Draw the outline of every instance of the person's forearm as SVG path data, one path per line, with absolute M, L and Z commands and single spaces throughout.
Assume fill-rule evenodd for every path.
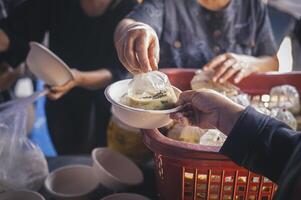
M 277 71 L 279 66 L 279 65 L 278 61 L 277 56 L 269 56 L 257 57 L 247 56 L 243 56 L 243 58 L 245 61 L 247 63 L 255 70 L 253 71 L 258 73 L 260 72 Z
M 0 53 L 7 51 L 7 50 L 9 47 L 10 42 L 8 37 L 7 35 L 4 31 L 0 29 Z
M 100 70 L 85 72 L 81 71 L 77 71 L 79 77 L 78 80 L 78 87 L 80 87 L 88 89 L 98 89 L 104 87 L 109 84 L 112 80 L 112 75 L 110 71 L 106 69 L 100 69 Z
M 259 113 L 249 106 L 244 112 L 243 112 L 233 128 L 226 141 L 219 152 L 229 157 L 239 165 L 244 167 L 252 171 L 263 175 L 278 183 L 281 175 L 284 169 L 300 140 L 301 135 L 291 129 L 285 124 L 268 116 Z

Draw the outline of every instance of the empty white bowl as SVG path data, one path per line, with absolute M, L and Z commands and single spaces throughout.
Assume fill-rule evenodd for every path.
M 107 148 L 97 148 L 92 151 L 93 167 L 98 176 L 100 183 L 107 188 L 116 191 L 122 191 L 131 186 L 140 185 L 143 181 L 143 176 L 142 172 L 136 165 L 136 164 L 125 156 L 119 153 L 114 151 Z
M 84 165 L 71 165 L 64 167 L 60 168 L 54 171 L 46 178 L 45 183 L 45 187 L 47 191 L 57 199 L 63 199 L 78 200 L 87 199 L 87 196 L 94 192 L 99 185 L 99 180 L 92 167 Z
M 121 103 L 121 97 L 128 92 L 128 85 L 131 79 L 125 79 L 127 80 L 122 80 L 114 83 L 107 87 L 105 91 L 105 95 L 108 100 L 112 105 L 112 111 L 115 116 L 125 124 L 136 128 L 149 129 L 159 128 L 168 124 L 172 121 L 169 116 L 171 113 L 179 111 L 181 108 L 181 106 L 172 109 L 164 110 L 146 110 L 137 108 L 133 108 L 128 106 Z M 179 95 L 181 91 L 173 86 L 174 92 L 175 90 L 176 95 Z
M 73 79 L 73 76 L 70 69 L 61 59 L 48 49 L 42 45 L 36 42 L 30 42 L 30 50 L 26 59 L 27 66 L 28 66 L 30 70 L 35 76 L 44 81 L 47 85 L 54 86 L 63 85 L 67 83 L 69 81 Z
M 151 200 L 141 195 L 130 193 L 118 193 L 116 194 L 110 195 L 101 199 L 102 200 Z
M 2 193 L 0 193 L 0 199 L 3 200 L 45 200 L 45 198 L 43 196 L 36 192 L 24 190 L 19 190 L 21 191 L 9 191 Z

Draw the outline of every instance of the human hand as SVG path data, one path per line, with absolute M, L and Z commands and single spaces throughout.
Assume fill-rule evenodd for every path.
M 198 126 L 204 129 L 216 128 L 220 130 L 227 135 L 229 134 L 244 108 L 241 106 L 235 103 L 226 97 L 215 91 L 206 89 L 195 91 L 186 91 L 181 94 L 177 103 L 184 106 L 183 110 L 177 113 L 172 114 L 171 118 L 180 123 L 189 121 L 193 125 Z
M 117 50 L 118 56 L 123 65 L 133 74 L 137 74 L 143 72 L 147 72 L 151 70 L 157 70 L 158 66 L 159 58 L 159 43 L 157 35 L 155 31 L 149 25 L 142 23 L 138 22 L 134 22 L 130 23 L 122 28 L 122 21 L 116 31 L 115 38 L 115 45 Z
M 68 92 L 75 87 L 80 85 L 82 81 L 81 74 L 81 72 L 75 69 L 71 69 L 71 72 L 74 78 L 65 84 L 60 86 L 52 86 L 52 87 L 47 85 L 45 86 L 49 91 L 47 95 L 50 99 L 55 100 L 56 100 L 60 98 Z
M 225 53 L 214 58 L 208 63 L 204 66 L 204 70 L 210 70 L 210 69 L 215 71 L 213 78 L 213 81 L 216 82 L 224 83 L 225 82 L 231 78 L 233 78 L 233 79 L 235 83 L 239 83 L 243 78 L 255 72 L 256 72 L 256 67 L 252 66 L 251 63 L 253 58 L 249 56 L 235 54 L 233 53 Z
M 20 67 L 16 69 L 14 69 L 8 64 L 3 62 L 3 63 L 0 64 L 0 91 L 6 90 L 11 87 L 11 86 L 16 80 L 23 72 L 23 67 Z

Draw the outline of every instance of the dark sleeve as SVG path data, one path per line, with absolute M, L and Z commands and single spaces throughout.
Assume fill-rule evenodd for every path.
M 255 3 L 254 8 L 256 23 L 257 24 L 256 29 L 255 43 L 256 43 L 254 52 L 256 57 L 257 56 L 271 56 L 276 55 L 277 51 L 277 49 L 269 18 L 267 9 L 266 5 L 261 1 L 263 0 L 256 0 Z
M 151 26 L 156 32 L 158 36 L 160 36 L 162 32 L 163 27 L 164 9 L 164 0 L 143 0 L 145 1 L 141 4 L 135 7 L 134 9 L 126 18 L 134 19 L 134 20 L 145 23 Z
M 251 107 L 247 107 L 238 120 L 221 149 L 220 152 L 227 156 L 239 165 L 257 173 L 264 175 L 273 181 L 277 183 L 279 182 L 279 178 L 300 140 L 301 135 L 295 131 L 291 130 L 287 125 L 275 119 L 257 112 Z
M 49 4 L 49 0 L 27 0 L 20 4 L 16 7 L 10 12 L 8 17 L 0 21 L 0 28 L 8 35 L 10 42 L 10 46 L 6 52 L 0 54 L 1 61 L 7 61 L 11 66 L 16 67 L 22 62 L 24 61 L 26 57 L 29 50 L 28 42 L 33 41 L 42 42 L 45 33 L 48 28 L 49 22 L 49 10 L 50 6 Z

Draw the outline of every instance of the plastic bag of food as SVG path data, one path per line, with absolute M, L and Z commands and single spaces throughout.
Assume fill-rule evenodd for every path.
M 297 90 L 294 86 L 288 85 L 281 85 L 279 86 L 273 87 L 270 92 L 270 106 L 271 108 L 278 107 L 288 109 L 293 113 L 298 113 L 300 110 L 300 99 L 299 94 Z
M 21 99 L 16 100 L 0 105 L 0 177 L 0 192 L 3 191 L 15 189 L 20 189 L 39 190 L 41 187 L 45 178 L 48 174 L 48 168 L 46 160 L 40 149 L 29 141 L 26 135 L 26 128 L 27 106 L 36 98 L 36 94 L 28 98 L 20 100 Z
M 194 126 L 188 126 L 181 124 L 176 124 L 168 131 L 167 136 L 168 137 L 175 140 L 191 143 L 198 144 L 200 141 L 201 136 L 206 132 L 204 130 Z
M 191 82 L 191 88 L 194 90 L 202 89 L 204 88 L 208 89 L 212 89 L 229 97 L 238 95 L 239 93 L 239 88 L 238 88 L 230 83 L 228 82 L 226 82 L 222 84 L 217 82 L 213 82 L 212 77 L 213 79 L 214 71 L 212 70 L 205 71 L 203 70 L 198 70 L 193 78 Z
M 281 108 L 273 108 L 271 111 L 271 112 L 270 116 L 275 118 L 285 123 L 289 126 L 294 130 L 297 130 L 297 121 L 293 114 L 289 111 L 287 109 Z
M 240 94 L 239 94 L 235 96 L 230 97 L 231 100 L 243 106 L 245 106 L 245 107 L 250 105 L 251 104 L 249 95 L 245 94 L 246 93 L 242 93 Z
M 207 129 L 203 135 L 202 135 L 200 139 L 199 144 L 207 146 L 216 146 L 221 147 L 223 145 L 227 138 L 227 136 L 222 133 L 222 132 L 217 129 Z
M 132 81 L 129 84 L 128 92 L 122 99 L 123 103 L 131 107 L 144 109 L 149 110 L 160 110 L 169 109 L 174 107 L 177 100 L 177 97 L 174 90 L 169 81 L 168 77 L 164 73 L 157 71 L 152 71 L 147 73 L 142 73 L 134 76 Z

